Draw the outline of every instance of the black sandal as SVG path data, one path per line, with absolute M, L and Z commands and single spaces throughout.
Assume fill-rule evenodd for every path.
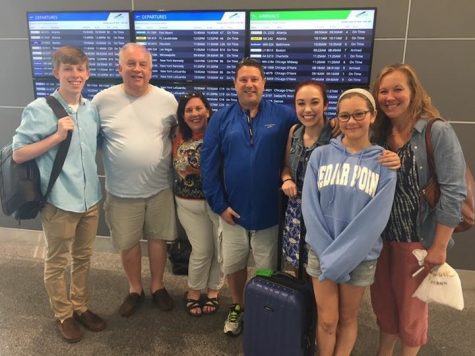
M 199 317 L 203 315 L 202 306 L 199 300 L 187 298 L 187 293 L 185 296 L 185 310 L 187 313 L 188 314 L 194 317 Z M 193 313 L 192 310 L 196 309 L 199 308 L 201 312 L 199 313 Z
M 217 312 L 219 308 L 219 302 L 217 297 L 213 298 L 211 298 L 207 297 L 205 302 L 202 306 L 202 313 L 208 315 L 213 314 Z M 204 311 L 204 307 L 206 307 L 215 308 L 211 311 L 207 312 Z

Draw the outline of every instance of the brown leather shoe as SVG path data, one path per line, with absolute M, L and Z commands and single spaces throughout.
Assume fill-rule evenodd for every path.
M 152 292 L 152 299 L 154 303 L 160 310 L 165 311 L 169 311 L 173 309 L 174 307 L 174 302 L 170 296 L 165 288 L 161 288 L 163 289 L 156 290 L 153 294 Z
M 139 306 L 143 303 L 145 296 L 145 295 L 143 290 L 140 295 L 137 293 L 131 293 L 127 295 L 122 304 L 119 308 L 119 314 L 124 317 L 128 317 L 135 313 Z
M 80 314 L 76 312 L 73 313 L 73 315 L 74 319 L 80 323 L 89 330 L 94 332 L 98 332 L 104 330 L 106 327 L 106 322 L 96 314 L 89 310 L 86 310 L 84 313 Z
M 58 319 L 57 322 L 58 328 L 64 340 L 68 342 L 69 343 L 74 343 L 80 341 L 82 338 L 82 333 L 79 326 L 73 317 L 69 317 L 62 322 Z

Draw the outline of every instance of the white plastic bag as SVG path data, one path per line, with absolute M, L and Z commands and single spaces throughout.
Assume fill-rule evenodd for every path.
M 456 271 L 451 266 L 445 263 L 435 270 L 430 272 L 422 282 L 413 295 L 414 296 L 427 303 L 434 302 L 448 306 L 462 311 L 464 307 L 464 302 L 462 288 L 460 279 Z M 416 257 L 419 261 L 420 254 L 413 252 Z

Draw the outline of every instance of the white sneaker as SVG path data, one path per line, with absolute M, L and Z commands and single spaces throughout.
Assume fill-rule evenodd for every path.
M 243 323 L 244 311 L 241 310 L 240 304 L 233 304 L 229 309 L 228 315 L 224 325 L 224 333 L 228 335 L 235 336 L 239 335 L 242 331 Z

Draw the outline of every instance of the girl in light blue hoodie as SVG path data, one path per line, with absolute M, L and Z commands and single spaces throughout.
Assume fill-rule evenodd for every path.
M 312 153 L 307 167 L 302 194 L 302 212 L 307 228 L 306 239 L 309 249 L 307 272 L 312 277 L 318 312 L 317 342 L 320 356 L 337 354 L 350 355 L 357 337 L 357 314 L 365 288 L 373 283 L 376 261 L 382 248 L 381 233 L 386 225 L 390 214 L 396 183 L 396 173 L 382 166 L 378 158 L 384 148 L 370 143 L 370 127 L 376 119 L 375 101 L 371 94 L 364 89 L 351 89 L 344 92 L 338 100 L 337 115 L 342 133 L 340 137 L 331 140 L 329 145 L 319 147 Z

